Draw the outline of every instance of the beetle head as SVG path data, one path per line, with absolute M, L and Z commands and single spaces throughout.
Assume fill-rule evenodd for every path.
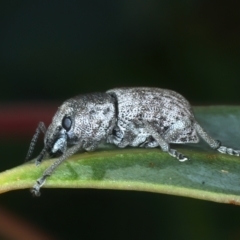
M 52 122 L 49 126 L 46 132 L 44 139 L 45 147 L 48 153 L 52 154 L 59 153 L 64 153 L 66 150 L 68 143 L 72 143 L 71 142 L 74 137 L 74 127 L 75 111 L 74 107 L 75 105 L 74 101 L 65 101 L 62 106 L 60 106 L 58 110 L 54 116 Z
M 115 100 L 109 95 L 105 93 L 97 93 L 93 94 L 81 95 L 66 101 L 60 106 L 46 132 L 44 140 L 45 145 L 39 157 L 39 162 L 44 157 L 45 153 L 49 153 L 51 155 L 58 153 L 64 153 L 67 149 L 69 145 L 80 144 L 82 149 L 89 150 L 93 150 L 97 146 L 99 142 L 107 138 L 107 137 L 112 131 L 116 121 Z

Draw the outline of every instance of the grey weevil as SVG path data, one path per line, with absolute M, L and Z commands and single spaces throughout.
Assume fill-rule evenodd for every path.
M 161 149 L 182 162 L 188 160 L 188 158 L 176 150 L 170 147 L 170 143 L 184 144 L 185 143 L 197 143 L 200 135 L 208 144 L 211 148 L 215 149 L 221 153 L 238 156 L 240 155 L 240 150 L 236 150 L 221 145 L 220 141 L 214 139 L 199 125 L 194 116 L 189 102 L 181 95 L 171 90 L 157 88 L 141 87 L 134 88 L 118 88 L 110 90 L 104 93 L 95 93 L 80 95 L 66 101 L 61 105 L 53 118 L 53 119 L 47 130 L 44 123 L 40 122 L 32 139 L 26 159 L 28 160 L 31 156 L 38 138 L 40 132 L 44 132 L 44 148 L 36 159 L 36 165 L 39 165 L 43 159 L 57 153 L 62 154 L 43 174 L 36 182 L 31 191 L 34 195 L 39 196 L 41 187 L 45 181 L 61 163 L 79 150 L 93 151 L 97 148 L 100 142 L 112 143 L 121 148 L 128 146 L 150 148 L 160 147 Z

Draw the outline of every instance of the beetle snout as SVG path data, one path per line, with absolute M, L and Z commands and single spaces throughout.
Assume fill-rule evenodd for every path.
M 60 152 L 64 153 L 66 151 L 67 145 L 67 134 L 61 134 L 57 140 L 55 142 L 51 150 L 52 153 L 55 153 L 60 151 Z

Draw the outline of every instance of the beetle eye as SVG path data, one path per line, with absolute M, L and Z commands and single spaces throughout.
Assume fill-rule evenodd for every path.
M 62 127 L 67 131 L 69 131 L 72 125 L 72 121 L 70 117 L 66 116 L 65 116 L 62 121 Z

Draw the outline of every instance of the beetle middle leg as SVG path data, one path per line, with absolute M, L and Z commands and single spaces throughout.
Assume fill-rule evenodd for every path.
M 146 121 L 144 121 L 144 124 L 147 131 L 158 143 L 162 150 L 169 153 L 172 156 L 176 158 L 181 162 L 188 160 L 188 157 L 187 157 L 181 153 L 174 149 L 170 148 L 170 146 L 168 142 L 159 134 L 155 126 L 152 124 Z

